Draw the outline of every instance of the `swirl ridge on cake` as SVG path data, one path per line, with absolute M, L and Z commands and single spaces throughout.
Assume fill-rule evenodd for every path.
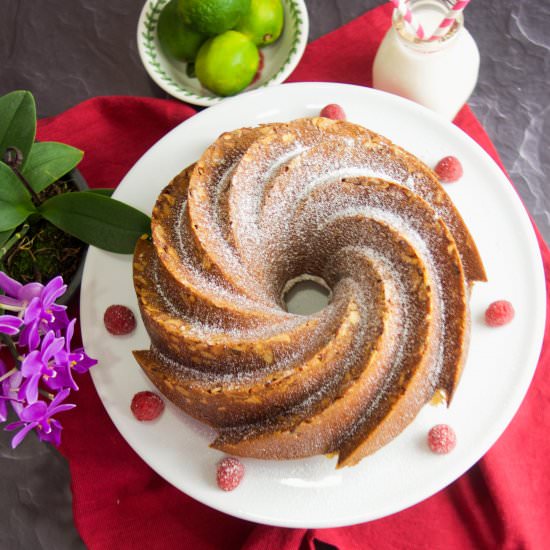
M 173 179 L 159 196 L 152 215 L 152 240 L 140 239 L 134 255 L 134 283 L 144 324 L 151 338 L 150 350 L 133 352 L 139 364 L 159 390 L 190 415 L 214 427 L 219 434 L 211 446 L 236 455 L 272 459 L 287 459 L 337 453 L 339 466 L 353 465 L 388 442 L 404 429 L 438 390 L 450 401 L 458 383 L 468 347 L 469 320 L 468 297 L 472 282 L 486 280 L 483 265 L 470 233 L 433 171 L 418 159 L 381 136 L 355 124 L 321 118 L 309 118 L 223 133 L 196 162 Z M 322 279 L 331 290 L 329 305 L 311 316 L 286 312 L 283 296 L 290 283 L 304 277 Z

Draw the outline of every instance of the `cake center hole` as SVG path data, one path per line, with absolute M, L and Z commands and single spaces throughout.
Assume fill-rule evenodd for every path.
M 332 296 L 332 291 L 322 278 L 310 275 L 302 275 L 287 282 L 283 290 L 282 297 L 287 311 L 294 314 L 309 315 L 319 312 L 328 305 Z

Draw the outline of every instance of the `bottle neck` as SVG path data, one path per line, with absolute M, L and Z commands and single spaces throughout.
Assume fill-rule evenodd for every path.
M 420 39 L 415 35 L 413 30 L 398 11 L 394 10 L 392 22 L 392 26 L 399 41 L 403 46 L 420 53 L 434 53 L 443 50 L 451 45 L 462 31 L 464 27 L 464 21 L 462 13 L 459 14 L 446 33 L 441 37 L 430 40 L 431 36 L 438 27 L 441 22 L 447 15 L 452 2 L 445 0 L 410 0 L 409 6 L 415 17 L 425 30 L 425 39 Z

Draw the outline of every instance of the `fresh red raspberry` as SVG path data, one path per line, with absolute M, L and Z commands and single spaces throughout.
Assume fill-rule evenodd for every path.
M 259 51 L 259 63 L 257 71 L 251 83 L 252 84 L 256 82 L 260 79 L 261 75 L 263 69 L 265 64 L 265 60 L 264 55 L 262 51 Z
M 132 311 L 124 305 L 111 305 L 106 310 L 104 314 L 104 324 L 109 333 L 116 335 L 125 335 L 130 333 L 136 328 L 136 320 Z
M 439 178 L 441 182 L 448 183 L 452 183 L 457 181 L 461 178 L 463 174 L 463 170 L 462 166 L 460 162 L 456 157 L 452 156 L 447 156 L 440 160 L 436 166 L 435 171 Z
M 433 453 L 446 454 L 452 451 L 456 445 L 456 434 L 451 426 L 444 424 L 439 424 L 431 428 L 428 434 L 428 444 Z
M 137 420 L 142 421 L 150 421 L 156 419 L 163 411 L 165 406 L 163 400 L 155 393 L 148 391 L 143 391 L 136 393 L 132 399 L 131 406 L 131 410 Z
M 244 475 L 244 466 L 236 457 L 226 457 L 219 462 L 217 468 L 217 484 L 219 488 L 225 491 L 231 491 L 238 487 Z
M 346 120 L 346 115 L 343 109 L 340 105 L 336 104 L 329 104 L 324 107 L 320 112 L 320 116 L 335 120 Z
M 514 309 L 511 303 L 505 300 L 499 300 L 490 304 L 485 313 L 485 320 L 487 325 L 493 327 L 499 327 L 511 322 L 515 315 Z

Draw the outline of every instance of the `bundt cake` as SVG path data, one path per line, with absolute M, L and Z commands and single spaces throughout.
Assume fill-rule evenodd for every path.
M 431 168 L 380 135 L 352 123 L 318 117 L 242 129 L 222 134 L 197 161 L 174 178 L 159 196 L 152 215 L 152 240 L 141 238 L 134 254 L 134 283 L 144 324 L 151 338 L 150 350 L 133 352 L 137 361 L 161 392 L 190 415 L 214 427 L 218 433 L 212 447 L 235 455 L 268 459 L 294 459 L 319 454 L 338 454 L 338 466 L 353 465 L 391 440 L 408 425 L 437 391 L 450 402 L 460 377 L 467 349 L 469 328 L 468 297 L 472 282 L 486 280 L 483 264 L 467 228 Z M 322 279 L 331 290 L 331 300 L 323 310 L 309 316 L 287 312 L 283 295 L 290 282 L 304 276 Z

